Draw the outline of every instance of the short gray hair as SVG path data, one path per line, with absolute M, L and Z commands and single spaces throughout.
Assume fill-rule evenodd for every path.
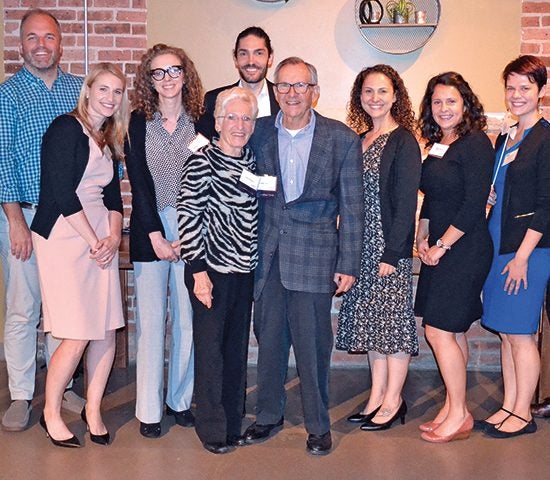
M 317 85 L 318 83 L 318 76 L 316 68 L 311 64 L 298 57 L 292 56 L 294 57 L 289 57 L 281 61 L 277 66 L 274 72 L 275 83 L 277 83 L 279 79 L 279 73 L 282 68 L 287 65 L 304 65 L 308 69 L 310 76 L 310 83 Z
M 258 112 L 258 106 L 256 96 L 248 89 L 240 87 L 233 87 L 233 88 L 225 90 L 219 93 L 216 100 L 214 113 L 214 117 L 220 117 L 225 115 L 225 108 L 228 103 L 234 100 L 241 100 L 250 104 L 252 108 L 252 115 L 253 119 L 256 119 Z

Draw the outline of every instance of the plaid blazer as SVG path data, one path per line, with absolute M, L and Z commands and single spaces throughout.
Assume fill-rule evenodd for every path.
M 255 276 L 255 299 L 260 296 L 277 249 L 282 285 L 290 290 L 314 293 L 333 293 L 336 286 L 333 279 L 336 272 L 355 276 L 359 275 L 362 240 L 364 224 L 364 203 L 361 147 L 359 137 L 341 122 L 326 118 L 316 113 L 316 123 L 302 196 L 288 203 L 285 202 L 280 169 L 278 147 L 278 131 L 275 125 L 275 116 L 258 119 L 250 144 L 256 156 L 257 174 L 277 175 L 277 191 L 275 197 L 260 199 L 258 243 L 259 262 Z

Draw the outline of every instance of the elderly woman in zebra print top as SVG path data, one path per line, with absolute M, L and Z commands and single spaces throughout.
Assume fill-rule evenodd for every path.
M 216 129 L 220 137 L 190 157 L 184 168 L 178 203 L 178 215 L 182 257 L 186 262 L 185 282 L 191 295 L 195 352 L 195 375 L 196 431 L 205 448 L 212 453 L 227 453 L 236 447 L 244 444 L 241 429 L 246 373 L 247 351 L 253 292 L 253 272 L 257 262 L 257 201 L 255 196 L 240 188 L 239 180 L 243 171 L 254 172 L 255 164 L 253 153 L 246 145 L 253 131 L 258 110 L 256 97 L 247 90 L 236 87 L 219 94 L 214 112 Z

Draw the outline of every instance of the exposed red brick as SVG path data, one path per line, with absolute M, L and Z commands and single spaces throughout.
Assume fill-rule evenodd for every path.
M 126 36 L 122 37 L 115 37 L 115 47 L 119 48 L 147 49 L 147 42 L 145 38 L 138 38 L 130 36 Z
M 94 7 L 100 7 L 117 8 L 115 7 L 122 8 L 129 8 L 130 6 L 130 0 L 93 0 L 93 3 Z
M 521 48 L 521 54 L 530 54 L 535 55 L 539 53 L 540 51 L 540 45 L 537 43 L 522 43 Z
M 94 32 L 97 34 L 131 34 L 131 25 L 128 23 L 102 23 L 94 25 Z
M 540 16 L 523 16 L 521 20 L 521 26 L 524 27 L 539 27 L 540 25 Z
M 132 56 L 132 52 L 129 50 L 113 50 L 109 51 L 98 51 L 98 59 L 101 61 L 109 61 L 116 62 L 127 61 L 131 60 Z
M 541 18 L 541 23 L 543 27 L 545 27 L 550 26 L 550 15 L 545 15 L 539 18 Z
M 122 11 L 118 11 L 116 17 L 116 21 L 121 21 L 134 22 L 145 23 L 147 19 L 147 11 L 138 11 L 124 10 Z
M 522 13 L 550 13 L 550 2 L 544 1 L 546 2 L 534 2 L 524 1 L 522 5 Z
M 525 41 L 533 40 L 548 41 L 550 38 L 550 33 L 549 29 L 535 28 L 527 28 L 522 30 L 522 39 Z

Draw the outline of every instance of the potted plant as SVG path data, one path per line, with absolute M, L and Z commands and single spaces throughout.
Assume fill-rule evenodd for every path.
M 414 14 L 415 9 L 415 5 L 411 1 L 405 0 L 390 0 L 386 5 L 386 10 L 393 22 L 394 23 L 408 23 L 410 16 Z

